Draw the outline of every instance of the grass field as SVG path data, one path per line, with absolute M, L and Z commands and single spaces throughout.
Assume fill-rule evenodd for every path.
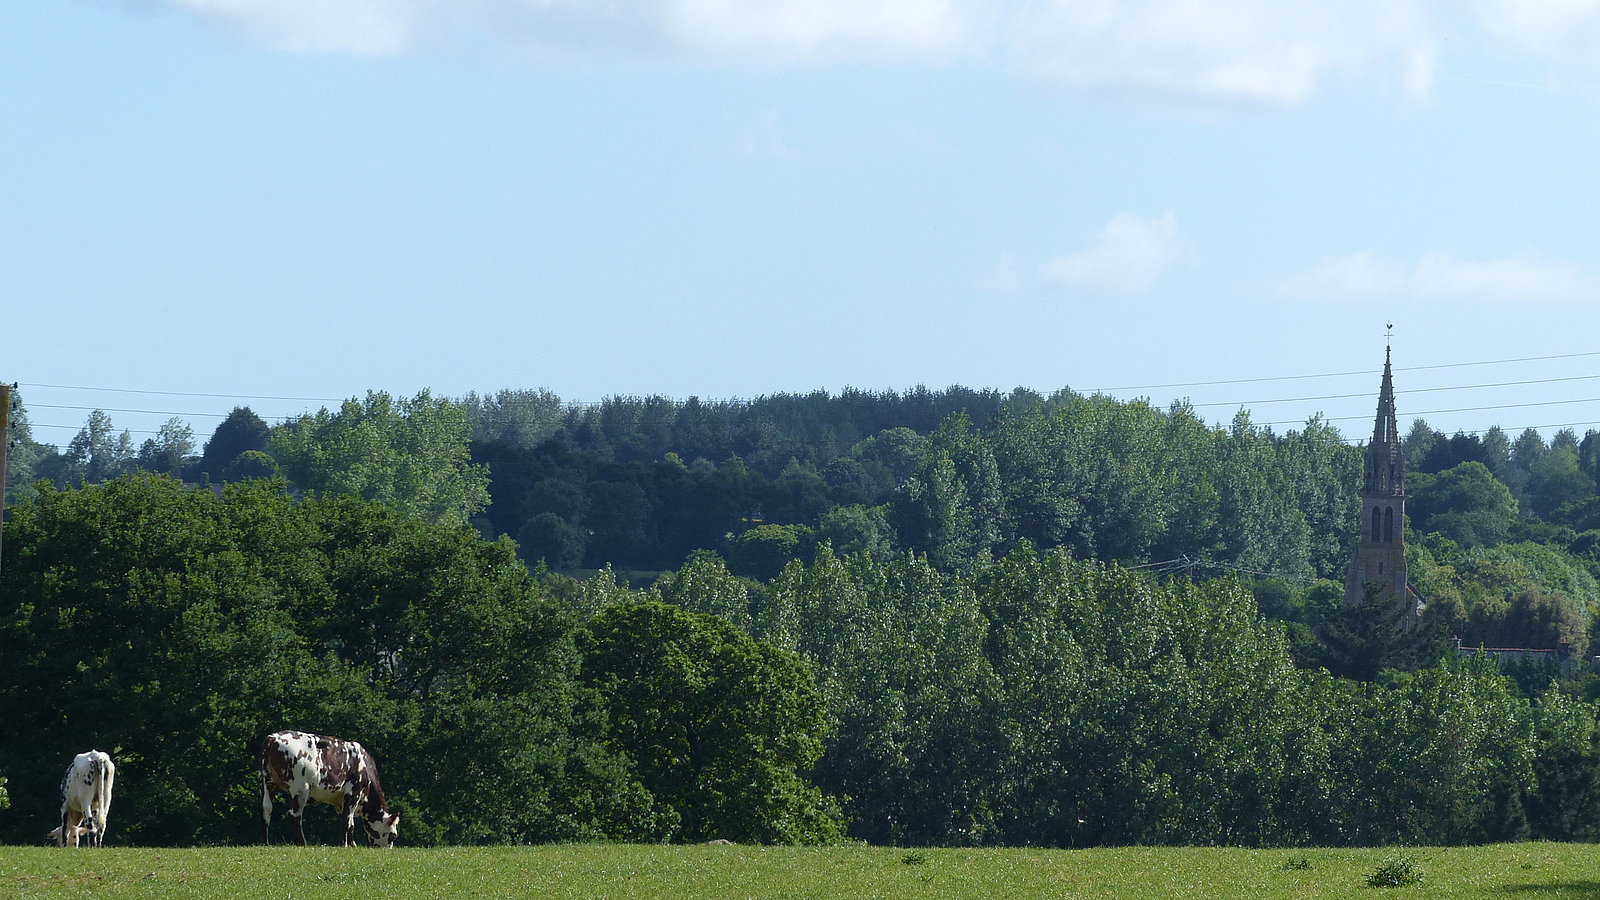
M 1134 848 L 1067 851 L 1015 850 L 913 850 L 859 846 L 825 849 L 706 846 L 683 847 L 592 845 L 497 848 L 401 849 L 391 852 L 320 847 L 62 850 L 51 847 L 0 847 L 0 898 L 227 898 L 231 900 L 461 898 L 922 898 L 1238 898 L 1250 900 L 1307 900 L 1311 898 L 1431 898 L 1515 900 L 1600 900 L 1600 845 L 1532 844 L 1462 848 L 1281 850 Z M 1419 883 L 1396 887 L 1370 887 L 1369 876 L 1402 857 L 1424 876 Z

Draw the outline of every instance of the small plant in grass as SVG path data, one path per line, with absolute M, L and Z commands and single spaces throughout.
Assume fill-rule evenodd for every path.
M 1375 870 L 1366 880 L 1370 887 L 1398 887 L 1416 884 L 1424 881 L 1425 876 L 1419 864 L 1409 856 L 1401 856 L 1388 859 Z
M 921 865 L 927 862 L 928 857 L 925 853 L 919 850 L 908 853 L 902 857 L 901 862 L 907 865 Z
M 1283 864 L 1283 868 L 1287 870 L 1308 870 L 1312 868 L 1311 860 L 1308 857 L 1299 856 L 1288 858 Z

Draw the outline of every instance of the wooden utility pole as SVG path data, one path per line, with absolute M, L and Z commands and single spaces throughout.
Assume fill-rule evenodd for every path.
M 12 390 L 14 386 L 0 383 L 0 549 L 3 549 L 6 472 L 6 460 L 10 442 L 9 419 L 12 400 Z

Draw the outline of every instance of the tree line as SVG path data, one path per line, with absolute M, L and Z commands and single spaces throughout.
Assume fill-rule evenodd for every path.
M 343 733 L 381 747 L 386 782 L 409 783 L 408 836 L 428 843 L 605 839 L 827 841 L 843 836 L 904 844 L 1361 843 L 1593 838 L 1598 680 L 1584 665 L 1600 605 L 1596 434 L 1442 435 L 1418 420 L 1406 437 L 1411 579 L 1429 600 L 1423 629 L 1402 635 L 1382 607 L 1344 607 L 1342 577 L 1354 536 L 1361 451 L 1320 419 L 1280 436 L 1239 414 L 1226 426 L 1207 425 L 1188 408 L 1086 395 L 950 391 L 902 395 L 822 394 L 722 403 L 626 398 L 572 408 L 545 392 L 394 399 L 380 392 L 273 427 L 237 408 L 199 452 L 177 422 L 137 450 L 98 413 L 64 452 L 31 443 L 22 413 L 3 586 L 9 711 L 61 747 L 91 739 L 98 710 L 125 724 L 135 762 L 153 772 L 132 835 L 153 843 L 240 839 L 252 802 L 248 762 L 220 753 L 283 725 Z M 16 742 L 0 751 L 0 773 L 11 777 L 13 836 L 55 768 Z M 1496 669 L 1455 659 L 1452 637 L 1468 645 L 1562 648 L 1578 666 Z M 124 534 L 172 522 L 196 535 L 149 547 Z M 757 773 L 714 758 L 729 747 L 766 750 Z M 758 709 L 734 716 L 727 698 L 768 694 Z
M 113 827 L 128 844 L 250 842 L 260 810 L 253 749 L 266 731 L 295 726 L 359 739 L 375 752 L 408 841 L 426 844 L 595 840 L 829 843 L 848 837 L 895 845 L 1352 844 L 1594 839 L 1600 823 L 1596 704 L 1547 684 L 1530 697 L 1485 661 L 1443 659 L 1362 681 L 1296 665 L 1285 624 L 1262 616 L 1246 581 L 1166 578 L 1023 543 L 962 570 L 944 570 L 922 555 L 836 554 L 827 543 L 765 582 L 734 575 L 718 555 L 703 552 L 639 590 L 606 573 L 581 580 L 523 566 L 507 540 L 486 541 L 466 526 L 427 522 L 386 502 L 339 495 L 295 499 L 281 481 L 255 480 L 212 492 L 146 473 L 62 492 L 48 486 L 13 510 L 0 580 L 0 768 L 10 779 L 11 809 L 0 815 L 0 840 L 33 841 L 52 821 L 60 766 L 90 745 L 112 752 L 120 767 Z
M 137 471 L 163 472 L 200 485 L 279 476 L 298 492 L 348 494 L 389 502 L 432 522 L 470 523 L 485 536 L 509 536 L 523 561 L 578 577 L 607 567 L 640 587 L 704 549 L 721 554 L 735 574 L 770 581 L 790 559 L 808 560 L 819 545 L 886 558 L 922 552 L 940 569 L 962 569 L 1022 544 L 1133 566 L 1181 563 L 1191 572 L 1249 572 L 1269 613 L 1293 623 L 1296 646 L 1310 651 L 1310 633 L 1328 633 L 1329 600 L 1338 595 L 1353 544 L 1362 451 L 1320 418 L 1280 435 L 1256 425 L 1243 410 L 1225 425 L 1208 424 L 1182 403 L 1165 408 L 1064 390 L 1048 395 L 951 388 L 940 391 L 783 395 L 736 402 L 620 397 L 593 406 L 565 404 L 549 391 L 505 391 L 450 400 L 427 393 L 397 399 L 381 391 L 271 427 L 245 407 L 233 410 L 198 451 L 190 429 L 175 419 L 139 447 L 98 410 L 63 451 L 33 442 L 20 409 L 8 497 L 25 498 L 41 476 L 63 488 Z M 1600 436 L 1561 430 L 1547 441 L 1537 432 L 1444 435 L 1416 419 L 1405 439 L 1413 579 L 1451 631 L 1469 645 L 1566 647 L 1580 657 L 1593 640 L 1600 555 Z

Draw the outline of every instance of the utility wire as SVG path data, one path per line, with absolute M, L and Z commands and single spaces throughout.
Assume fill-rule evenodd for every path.
M 1108 387 L 1090 389 L 1087 393 L 1211 386 L 1322 378 L 1369 376 L 1374 375 L 1374 370 L 1303 375 L 1273 376 L 1239 379 L 1197 382 Z M 1403 372 L 1539 361 L 1543 361 L 1600 356 L 1600 352 L 1584 352 L 1579 353 L 1543 356 L 1407 367 L 1396 367 L 1394 371 Z
M 169 391 L 23 382 L 19 387 L 64 390 L 236 400 L 260 400 L 321 403 L 342 403 L 351 398 L 329 398 Z M 1255 378 L 1097 388 L 1085 393 L 1213 386 L 1373 375 L 1371 370 L 1303 375 L 1268 376 Z M 1600 374 L 1478 384 L 1397 390 L 1397 395 L 1540 385 L 1598 379 Z M 1577 353 L 1404 367 L 1394 370 L 1404 372 L 1596 357 L 1600 355 L 1598 351 Z M 1189 405 L 1193 408 L 1239 407 L 1246 408 L 1278 403 L 1311 402 L 1369 397 L 1369 391 L 1355 393 L 1239 401 L 1215 401 Z M 181 417 L 223 419 L 230 414 L 48 404 L 28 404 L 28 408 L 85 411 L 98 409 L 103 412 Z M 1600 398 L 1574 399 L 1422 411 L 1407 415 L 1411 417 L 1594 402 Z M 1592 426 L 1600 423 L 1583 422 L 1555 425 L 1520 426 L 1501 430 L 1516 430 Z M 1251 424 L 1261 427 L 1302 425 L 1307 420 L 1282 420 Z M 605 401 L 564 401 L 562 406 L 569 408 L 602 406 Z M 1355 421 L 1365 419 L 1365 414 L 1324 418 L 1326 422 Z M 79 425 L 29 424 L 34 428 L 81 429 Z M 158 431 L 122 429 L 137 434 L 158 434 Z M 1489 429 L 1462 432 L 1479 435 Z
M 1428 415 L 1437 415 L 1467 412 L 1474 412 L 1535 407 L 1600 402 L 1600 398 L 1585 398 L 1587 399 L 1540 401 L 1524 403 L 1420 411 L 1400 417 L 1420 418 Z M 1350 415 L 1324 418 L 1323 422 L 1364 420 L 1372 417 L 1367 415 Z M 1260 424 L 1267 425 L 1295 424 L 1295 422 L 1269 422 Z
M 22 382 L 20 387 L 120 393 L 244 400 L 263 400 L 341 403 L 350 398 L 320 398 L 188 392 L 81 386 Z
M 1600 374 L 1594 375 L 1570 376 L 1532 380 L 1399 390 L 1393 391 L 1396 396 L 1426 393 L 1549 384 L 1577 381 L 1600 379 Z M 1345 394 L 1273 399 L 1261 399 L 1244 401 L 1214 402 L 1191 404 L 1194 408 L 1222 406 L 1251 406 L 1277 403 L 1300 402 L 1371 397 L 1373 393 L 1369 391 Z
M 1553 384 L 1600 379 L 1600 374 L 1513 381 L 1395 390 L 1397 396 L 1430 393 Z M 1373 396 L 1370 391 L 1352 393 L 1281 398 L 1263 398 L 1233 401 L 1212 401 L 1188 404 L 1191 408 L 1240 407 L 1253 407 L 1281 403 L 1314 402 L 1332 400 L 1355 399 Z M 205 412 L 191 412 L 109 407 L 96 407 L 50 404 L 28 404 L 30 409 L 55 409 L 81 411 L 95 410 L 136 414 L 221 418 L 226 418 L 228 414 Z M 180 396 L 213 397 L 237 399 L 266 399 L 311 400 L 316 398 L 278 398 L 199 394 L 183 395 L 166 392 L 150 392 Z M 1459 410 L 1442 410 L 1438 412 L 1475 411 L 1509 408 L 1516 405 L 1478 407 Z M 574 403 L 565 406 L 597 406 L 601 403 Z M 1589 398 L 1578 400 L 1552 402 L 1590 402 Z M 1285 376 L 1289 378 L 1326 376 Z M 131 393 L 146 393 L 138 391 L 125 391 Z
M 21 382 L 20 387 L 65 390 L 242 400 L 268 400 L 325 403 L 342 403 L 350 398 L 331 398 L 169 391 Z M 1374 369 L 1356 371 L 1298 375 L 1269 376 L 1252 378 L 1095 388 L 1079 392 L 1089 394 L 1122 391 L 1196 387 L 1342 377 L 1373 376 Z M 1594 357 L 1600 356 L 1600 351 L 1405 367 L 1395 367 L 1395 372 L 1406 372 Z M 605 401 L 563 401 L 567 406 L 596 406 Z M 1525 382 L 1506 382 L 1507 386 Z
M 31 404 L 27 404 L 29 409 L 52 409 L 61 410 L 115 412 L 135 414 L 164 415 L 178 417 L 205 417 L 221 419 L 227 418 L 231 414 L 200 412 L 182 412 L 140 409 L 108 407 L 92 407 L 48 404 Z

